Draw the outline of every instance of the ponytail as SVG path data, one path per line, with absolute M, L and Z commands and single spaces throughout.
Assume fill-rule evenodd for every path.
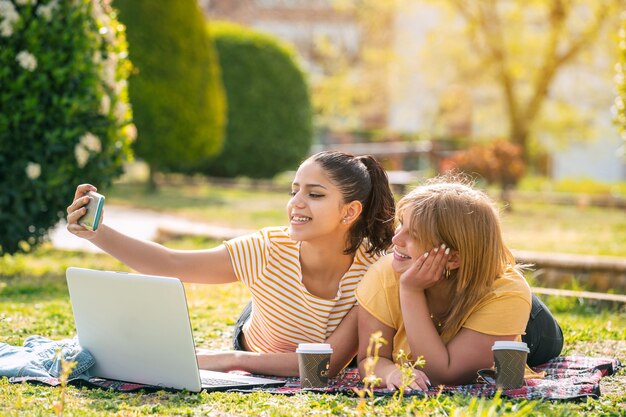
M 362 215 L 357 223 L 362 228 L 362 235 L 368 239 L 369 247 L 367 253 L 383 254 L 391 244 L 391 240 L 394 234 L 395 203 L 392 191 L 390 188 L 388 178 L 386 173 L 382 167 L 372 156 L 367 155 L 359 157 L 360 161 L 366 166 L 370 177 L 371 189 L 365 204 Z
M 313 155 L 310 159 L 320 164 L 341 191 L 345 202 L 360 201 L 363 207 L 362 213 L 350 228 L 348 238 L 347 247 L 344 253 L 349 254 L 355 253 L 364 240 L 367 239 L 367 254 L 384 254 L 389 247 L 394 233 L 395 202 L 391 191 L 386 173 L 378 161 L 369 155 L 356 157 L 345 153 L 333 151 L 326 151 Z

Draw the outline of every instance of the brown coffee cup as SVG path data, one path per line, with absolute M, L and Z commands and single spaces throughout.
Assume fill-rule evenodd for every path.
M 301 389 L 316 388 L 323 388 L 327 386 L 328 382 L 330 359 L 333 350 L 330 344 L 322 343 L 300 343 L 296 351 L 298 354 L 299 370 Z
M 494 357 L 496 376 L 495 380 L 497 388 L 506 389 L 514 389 L 522 387 L 524 383 L 524 376 L 527 357 L 529 350 L 525 342 L 503 341 L 496 341 L 492 347 Z

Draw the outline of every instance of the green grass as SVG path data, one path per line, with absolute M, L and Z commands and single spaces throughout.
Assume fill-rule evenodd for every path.
M 626 257 L 626 216 L 623 209 L 542 204 L 541 202 L 514 202 L 514 211 L 502 212 L 503 230 L 506 242 L 513 249 L 546 252 L 574 253 Z M 288 193 L 222 188 L 206 185 L 180 186 L 163 186 L 157 194 L 148 194 L 141 185 L 118 185 L 106 191 L 108 204 L 132 206 L 176 214 L 200 221 L 240 229 L 256 229 L 264 226 L 285 224 Z
M 63 270 L 68 265 L 105 269 L 127 269 L 106 255 L 57 251 L 48 246 L 40 249 L 34 254 L 0 258 L 0 332 L 5 342 L 19 346 L 28 335 L 38 334 L 56 339 L 74 336 L 74 326 Z M 359 415 L 357 410 L 358 400 L 347 396 L 306 394 L 290 396 L 262 394 L 242 395 L 230 393 L 196 394 L 166 392 L 125 394 L 70 386 L 66 392 L 66 416 L 141 416 L 216 415 L 220 416 L 259 415 L 291 416 L 320 415 Z M 447 395 L 433 398 L 409 398 L 400 402 L 392 399 L 377 399 L 366 408 L 367 415 L 400 415 L 519 416 L 525 415 L 568 416 L 600 415 L 618 416 L 626 402 L 626 376 L 623 370 L 616 376 L 603 380 L 602 398 L 578 403 L 557 403 L 514 401 L 494 399 L 471 402 L 473 398 Z M 607 355 L 626 359 L 626 314 L 619 306 L 593 305 L 574 298 L 549 297 L 545 300 L 561 322 L 566 336 L 566 354 Z M 248 296 L 247 290 L 237 283 L 217 286 L 186 285 L 193 331 L 198 345 L 218 349 L 230 347 L 231 328 Z M 53 405 L 61 389 L 27 384 L 10 384 L 0 378 L 0 416 L 54 415 Z M 195 239 L 191 241 L 166 242 L 170 246 L 204 247 L 213 243 Z M 8 270 L 12 271 L 9 276 L 3 274 Z
M 626 214 L 623 209 L 594 207 L 583 207 L 543 204 L 539 202 L 514 202 L 514 211 L 502 213 L 503 233 L 508 246 L 513 249 L 543 252 L 576 253 L 581 254 L 626 257 Z
M 162 186 L 157 194 L 146 192 L 145 187 L 140 185 L 120 184 L 106 191 L 107 199 L 107 204 L 112 204 L 136 207 L 170 213 L 187 217 L 194 220 L 242 229 L 256 229 L 263 226 L 286 224 L 286 204 L 289 198 L 289 192 L 252 191 L 245 189 L 214 187 L 207 184 L 180 186 Z
M 557 181 L 553 181 L 545 177 L 525 176 L 517 187 L 522 191 L 568 193 L 573 194 L 583 193 L 591 195 L 609 195 L 613 196 L 626 197 L 626 182 L 603 183 L 590 179 L 564 179 Z
M 485 399 L 445 395 L 429 398 L 410 398 L 402 400 L 379 398 L 359 409 L 357 398 L 340 395 L 306 394 L 287 396 L 259 393 L 247 395 L 228 393 L 198 394 L 161 392 L 126 394 L 71 386 L 66 389 L 65 416 L 178 416 L 183 415 L 246 416 L 373 415 L 492 416 L 623 416 L 626 405 L 626 372 L 622 369 L 617 375 L 603 379 L 601 398 L 576 403 Z M 76 333 L 63 272 L 69 266 L 119 270 L 129 270 L 108 255 L 60 251 L 45 245 L 32 254 L 0 257 L 0 341 L 19 346 L 29 335 L 37 334 L 56 339 L 71 337 Z M 505 214 L 504 227 L 510 243 L 515 249 L 569 251 L 575 253 L 597 253 L 620 256 L 626 253 L 623 213 L 605 209 L 579 211 L 575 208 L 519 204 L 513 213 Z M 107 204 L 125 204 L 174 213 L 238 228 L 257 228 L 264 225 L 284 224 L 286 195 L 278 193 L 261 193 L 204 186 L 186 187 L 166 187 L 157 195 L 144 195 L 138 187 L 119 186 L 111 190 L 103 190 L 107 195 Z M 623 305 L 590 302 L 573 298 L 546 297 L 546 302 L 561 323 L 566 337 L 565 354 L 604 355 L 626 359 L 626 312 Z M 248 298 L 247 290 L 238 283 L 216 286 L 186 285 L 193 331 L 198 346 L 220 349 L 229 347 L 233 323 Z M 54 404 L 59 398 L 60 389 L 29 384 L 10 384 L 0 377 L 0 416 L 55 416 Z M 165 242 L 175 248 L 198 248 L 214 246 L 218 243 L 198 237 Z M 542 223 L 546 229 L 534 228 L 534 223 Z

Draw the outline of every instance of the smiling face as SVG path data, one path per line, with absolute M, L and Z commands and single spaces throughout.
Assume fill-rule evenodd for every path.
M 404 210 L 400 219 L 400 224 L 396 230 L 395 234 L 392 240 L 394 245 L 392 266 L 395 272 L 402 273 L 406 271 L 419 257 L 424 255 L 424 253 L 433 248 L 427 248 L 411 236 L 409 232 L 410 221 L 412 213 L 412 210 L 408 208 Z
M 291 238 L 298 241 L 309 241 L 323 237 L 329 237 L 333 239 L 344 239 L 349 227 L 349 222 L 343 220 L 350 216 L 349 205 L 344 203 L 342 194 L 337 186 L 331 181 L 318 163 L 311 161 L 306 161 L 300 167 L 296 173 L 292 186 L 292 196 L 287 205 L 287 213 L 289 217 L 289 230 Z

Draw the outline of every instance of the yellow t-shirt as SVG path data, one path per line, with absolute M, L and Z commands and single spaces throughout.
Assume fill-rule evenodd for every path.
M 462 323 L 462 327 L 491 335 L 520 335 L 524 334 L 531 308 L 531 290 L 524 277 L 516 273 L 512 273 L 498 279 L 494 282 L 493 291 L 484 297 L 472 310 L 467 312 Z M 402 317 L 399 294 L 399 277 L 392 268 L 393 254 L 381 258 L 378 262 L 371 266 L 356 290 L 356 297 L 360 306 L 366 310 L 384 324 L 396 330 L 393 340 L 393 357 L 395 358 L 399 350 L 409 353 L 410 350 Z M 445 344 L 450 340 L 444 340 Z

